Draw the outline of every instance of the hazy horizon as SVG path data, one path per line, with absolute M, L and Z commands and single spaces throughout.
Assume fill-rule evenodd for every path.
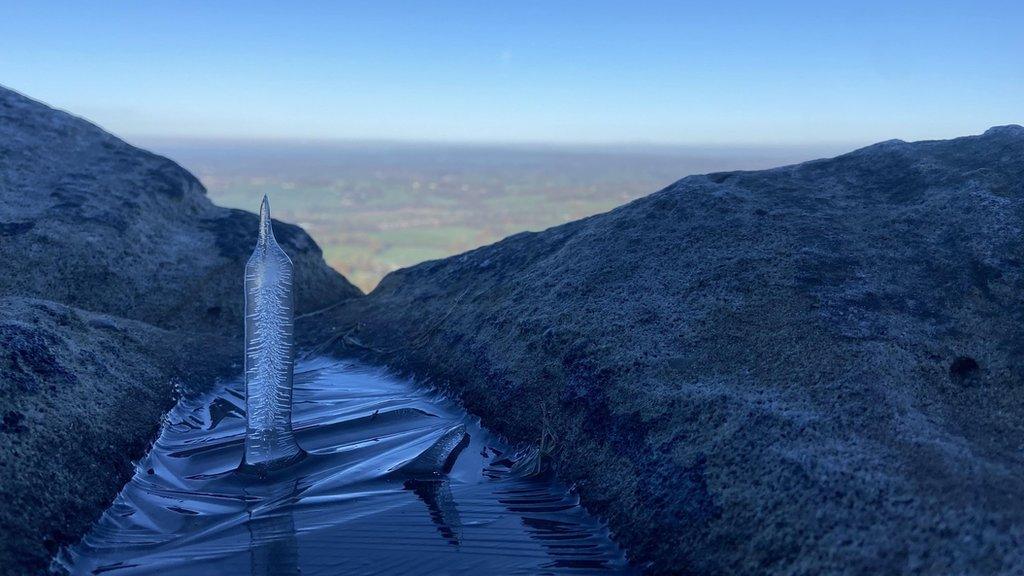
M 263 194 L 270 195 L 276 218 L 303 226 L 323 248 L 326 261 L 367 292 L 389 271 L 432 259 L 445 257 L 497 241 L 516 232 L 539 230 L 605 211 L 653 192 L 687 175 L 725 170 L 766 168 L 846 152 L 843 147 L 769 146 L 756 147 L 542 146 L 358 142 L 286 144 L 266 141 L 233 141 L 162 138 L 132 142 L 177 161 L 198 176 L 207 188 L 210 198 L 219 205 L 255 211 Z

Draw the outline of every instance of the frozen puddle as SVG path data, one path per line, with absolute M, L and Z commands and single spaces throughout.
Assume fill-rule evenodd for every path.
M 297 438 L 309 455 L 300 462 L 265 479 L 235 472 L 242 458 L 245 425 L 243 383 L 241 377 L 206 395 L 182 402 L 172 410 L 157 441 L 110 508 L 77 546 L 62 550 L 54 564 L 75 573 L 170 574 L 538 574 L 631 573 L 623 555 L 600 522 L 589 516 L 566 487 L 548 478 L 531 476 L 529 458 L 519 456 L 451 401 L 381 370 L 354 363 L 321 358 L 296 364 L 293 415 Z M 450 470 L 446 475 L 432 472 L 431 461 Z

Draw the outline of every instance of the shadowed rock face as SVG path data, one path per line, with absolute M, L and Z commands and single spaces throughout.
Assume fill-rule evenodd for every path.
M 1 574 L 29 574 L 42 571 L 59 546 L 75 542 L 109 503 L 133 470 L 133 462 L 144 455 L 164 412 L 172 406 L 180 390 L 203 386 L 224 370 L 225 360 L 237 347 L 223 337 L 166 331 L 140 322 L 87 312 L 44 300 L 8 297 L 0 299 L 0 448 L 0 563 Z
M 693 176 L 614 211 L 537 233 L 525 233 L 465 254 L 389 274 L 368 298 L 352 301 L 299 324 L 298 333 L 324 340 L 336 334 L 335 350 L 357 351 L 445 382 L 485 423 L 518 440 L 548 435 L 559 471 L 577 483 L 585 502 L 608 518 L 635 559 L 653 562 L 652 571 L 721 574 L 790 573 L 1011 573 L 1024 570 L 1024 351 L 1024 128 L 1007 125 L 973 137 L 931 142 L 885 142 L 838 157 L 770 170 Z
M 204 388 L 219 374 L 240 369 L 243 316 L 243 266 L 256 241 L 257 215 L 213 206 L 199 181 L 174 162 L 131 146 L 83 120 L 0 88 L 0 321 L 0 540 L 0 574 L 25 574 L 44 570 L 57 547 L 75 541 L 108 504 L 132 471 L 131 461 L 141 456 L 177 394 Z M 300 313 L 361 294 L 322 261 L 320 249 L 300 227 L 274 222 L 278 240 L 296 266 L 296 307 Z

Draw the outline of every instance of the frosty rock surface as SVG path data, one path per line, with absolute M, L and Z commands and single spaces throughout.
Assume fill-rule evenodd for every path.
M 557 471 L 575 482 L 584 502 L 607 519 L 621 542 L 655 574 L 1024 574 L 1024 346 L 1024 126 L 1004 126 L 977 136 L 931 142 L 886 142 L 833 158 L 769 170 L 691 176 L 655 194 L 603 214 L 539 232 L 518 234 L 493 245 L 393 272 L 370 294 L 299 323 L 300 334 L 315 343 L 337 336 L 335 353 L 374 355 L 374 360 L 431 377 L 492 428 L 510 438 L 537 443 L 548 434 Z

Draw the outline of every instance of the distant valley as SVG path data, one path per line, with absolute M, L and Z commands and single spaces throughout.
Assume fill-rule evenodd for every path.
M 366 292 L 372 289 L 387 272 L 427 260 L 441 258 L 491 243 L 516 232 L 539 230 L 598 213 L 654 192 L 688 174 L 740 169 L 759 169 L 833 154 L 849 146 L 716 148 L 652 146 L 507 146 L 373 143 L 367 142 L 309 144 L 161 139 L 135 143 L 176 160 L 202 180 L 215 204 L 255 211 L 264 192 L 272 195 L 276 217 L 301 225 L 318 241 L 329 264 Z

